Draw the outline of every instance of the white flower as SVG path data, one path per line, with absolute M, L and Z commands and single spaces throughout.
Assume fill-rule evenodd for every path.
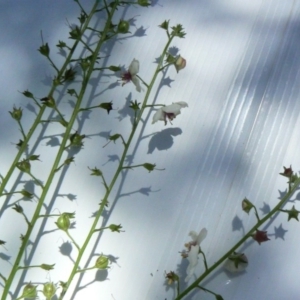
M 132 81 L 135 86 L 136 86 L 136 90 L 140 93 L 142 89 L 141 89 L 139 77 L 138 79 L 137 74 L 139 71 L 139 61 L 135 59 L 134 58 L 130 65 L 127 72 L 122 75 L 123 84 L 121 85 L 124 85 L 130 81 Z
M 167 119 L 169 119 L 171 121 L 178 115 L 181 113 L 181 108 L 188 107 L 188 105 L 186 102 L 182 101 L 174 103 L 173 103 L 170 105 L 162 107 L 155 113 L 153 117 L 152 124 L 153 124 L 160 120 L 165 122 L 165 126 L 167 123 Z
M 191 231 L 189 235 L 191 236 L 193 241 L 189 242 L 186 246 L 189 250 L 186 256 L 189 262 L 189 264 L 187 268 L 187 277 L 185 278 L 185 282 L 188 282 L 190 278 L 194 275 L 195 269 L 198 263 L 198 255 L 201 249 L 200 247 L 200 243 L 204 240 L 207 235 L 207 229 L 203 228 L 198 235 L 195 231 Z

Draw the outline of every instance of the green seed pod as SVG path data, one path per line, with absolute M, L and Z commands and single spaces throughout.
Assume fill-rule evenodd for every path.
M 13 107 L 13 111 L 12 112 L 8 112 L 11 114 L 12 118 L 18 121 L 20 121 L 22 117 L 22 109 L 20 108 L 17 109 L 16 107 Z
M 122 20 L 121 19 L 118 25 L 118 33 L 124 34 L 129 33 L 129 29 L 130 25 L 128 21 Z
M 46 283 L 45 282 L 43 290 L 43 294 L 46 298 L 48 300 L 48 299 L 50 300 L 54 296 L 56 292 L 56 288 L 54 284 L 50 282 Z
M 37 289 L 36 291 L 37 286 L 34 286 L 34 285 L 30 283 L 26 285 L 23 290 L 22 297 L 24 298 L 35 299 L 37 296 Z
M 95 267 L 99 269 L 106 269 L 108 268 L 109 260 L 107 256 L 101 255 L 101 257 L 100 255 L 96 261 L 95 266 Z
M 55 223 L 59 229 L 64 230 L 62 231 L 67 231 L 69 228 L 71 223 L 70 222 L 70 218 L 68 214 L 64 213 L 62 214 L 61 214 Z

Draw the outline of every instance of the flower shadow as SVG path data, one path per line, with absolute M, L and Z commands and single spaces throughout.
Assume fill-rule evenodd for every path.
M 182 134 L 182 130 L 181 129 L 177 127 L 178 128 L 170 128 L 164 129 L 161 131 L 157 133 L 151 134 L 152 136 L 149 142 L 148 146 L 148 150 L 147 154 L 152 154 L 156 148 L 159 151 L 166 150 L 170 149 L 173 146 L 174 142 L 173 136 L 174 137 Z M 148 136 L 143 137 L 143 139 L 148 137 L 151 135 L 146 135 Z

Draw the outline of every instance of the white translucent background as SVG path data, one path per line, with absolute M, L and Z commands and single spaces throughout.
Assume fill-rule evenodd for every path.
M 255 217 L 246 215 L 241 209 L 241 200 L 246 197 L 256 204 L 261 215 L 276 204 L 286 189 L 286 179 L 277 174 L 286 166 L 292 165 L 294 170 L 300 169 L 299 125 L 299 50 L 299 1 L 259 0 L 200 1 L 158 0 L 150 8 L 131 7 L 125 10 L 120 9 L 115 19 L 131 19 L 131 34 L 109 43 L 100 54 L 103 64 L 127 67 L 134 57 L 140 61 L 140 76 L 149 82 L 155 69 L 155 60 L 160 54 L 166 42 L 165 32 L 157 26 L 167 19 L 172 26 L 181 22 L 187 34 L 185 39 L 175 39 L 173 45 L 187 61 L 187 67 L 178 74 L 171 67 L 162 79 L 164 84 L 152 93 L 151 100 L 164 104 L 185 100 L 189 106 L 167 127 L 162 122 L 151 125 L 152 112 L 141 129 L 129 154 L 134 155 L 133 164 L 148 162 L 166 170 L 149 173 L 142 169 L 136 169 L 121 176 L 110 199 L 112 210 L 107 223 L 123 224 L 124 233 L 105 232 L 100 241 L 94 239 L 85 256 L 81 267 L 93 265 L 98 254 L 110 255 L 113 262 L 107 273 L 91 271 L 75 280 L 65 299 L 110 299 L 121 300 L 144 299 L 173 299 L 174 290 L 165 284 L 164 273 L 173 270 L 185 277 L 187 262 L 181 260 L 179 252 L 189 240 L 188 232 L 206 227 L 209 233 L 202 245 L 210 265 L 231 248 L 255 222 Z M 41 44 L 40 30 L 51 49 L 51 56 L 58 66 L 64 61 L 55 46 L 60 39 L 68 42 L 68 24 L 76 24 L 79 11 L 74 1 L 16 1 L 0 0 L 0 8 L 0 127 L 0 173 L 5 175 L 17 152 L 15 145 L 22 136 L 8 112 L 15 105 L 24 109 L 23 118 L 25 130 L 30 129 L 34 116 L 33 104 L 18 92 L 28 89 L 40 98 L 47 95 L 53 72 L 49 64 L 37 51 Z M 130 131 L 130 112 L 127 108 L 130 99 L 142 102 L 145 92 L 137 93 L 131 83 L 122 88 L 115 74 L 106 71 L 106 76 L 94 75 L 84 103 L 91 106 L 103 102 L 113 101 L 114 109 L 108 116 L 105 111 L 96 110 L 79 118 L 73 130 L 87 135 L 84 148 L 76 154 L 75 163 L 57 176 L 47 202 L 48 209 L 53 213 L 76 211 L 76 223 L 70 234 L 82 245 L 105 189 L 98 178 L 89 176 L 89 168 L 97 167 L 104 171 L 109 181 L 118 163 L 113 157 L 120 154 L 122 147 L 119 141 L 104 148 L 107 134 L 122 133 L 125 137 Z M 299 262 L 299 224 L 294 220 L 287 223 L 287 215 L 279 214 L 261 229 L 267 230 L 271 240 L 260 245 L 250 240 L 241 249 L 249 258 L 249 265 L 245 273 L 233 277 L 219 270 L 205 282 L 205 287 L 222 295 L 225 300 L 280 299 L 298 299 L 300 292 L 298 280 Z M 56 263 L 55 270 L 50 272 L 34 269 L 16 280 L 13 286 L 13 300 L 21 289 L 18 280 L 36 283 L 65 281 L 76 257 L 76 249 L 64 233 L 57 230 L 53 218 L 39 224 L 41 229 L 36 229 L 27 250 L 26 257 L 31 265 Z M 2 198 L 0 239 L 8 242 L 0 250 L 1 273 L 7 276 L 20 246 L 19 235 L 25 232 L 25 222 L 11 207 L 20 197 L 15 196 L 7 199 Z M 41 139 L 39 130 L 30 146 L 42 161 L 32 163 L 32 172 L 42 180 L 46 180 L 62 133 L 60 126 L 51 124 L 43 129 L 45 138 Z M 18 189 L 26 187 L 39 193 L 39 188 L 27 182 L 30 178 L 14 174 Z M 61 110 L 68 117 L 71 111 L 70 96 L 66 95 L 62 98 L 57 94 Z M 29 218 L 36 205 L 34 201 L 21 203 Z M 214 299 L 210 294 L 196 292 L 185 299 Z M 285 207 L 300 209 L 297 194 Z M 83 5 L 88 12 L 94 2 L 85 0 Z M 199 263 L 197 274 L 203 272 L 203 266 Z M 99 17 L 98 23 L 100 28 L 104 21 Z M 8 188 L 16 186 L 13 179 Z

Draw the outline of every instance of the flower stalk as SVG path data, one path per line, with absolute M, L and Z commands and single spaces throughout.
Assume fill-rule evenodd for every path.
M 300 186 L 300 178 L 297 178 L 293 183 L 289 183 L 290 187 L 288 191 L 275 207 L 264 217 L 262 219 L 258 220 L 256 224 L 229 250 L 218 260 L 211 266 L 199 277 L 189 286 L 176 297 L 175 300 L 179 300 L 183 298 L 196 288 L 198 288 L 200 283 L 208 276 L 227 259 L 249 238 L 251 238 L 255 231 L 267 221 L 271 219 L 278 211 L 280 211 L 283 206 L 292 196 Z
M 78 271 L 80 262 L 83 255 L 94 233 L 98 231 L 97 227 L 99 220 L 102 215 L 105 208 L 108 202 L 108 199 L 113 188 L 120 174 L 124 168 L 131 167 L 129 166 L 125 166 L 124 163 L 130 146 L 136 131 L 141 120 L 144 112 L 147 107 L 149 97 L 155 82 L 159 73 L 168 49 L 175 35 L 170 35 L 166 44 L 164 48 L 158 64 L 151 81 L 147 88 L 145 96 L 140 109 L 136 115 L 135 121 L 132 126 L 132 129 L 127 141 L 123 140 L 124 146 L 123 152 L 118 166 L 112 179 L 110 183 L 107 187 L 107 189 L 98 211 L 95 216 L 94 221 L 84 242 L 78 254 L 77 258 L 75 262 L 72 270 L 67 281 L 64 285 L 63 289 L 60 295 L 59 300 L 63 299 L 74 277 Z

